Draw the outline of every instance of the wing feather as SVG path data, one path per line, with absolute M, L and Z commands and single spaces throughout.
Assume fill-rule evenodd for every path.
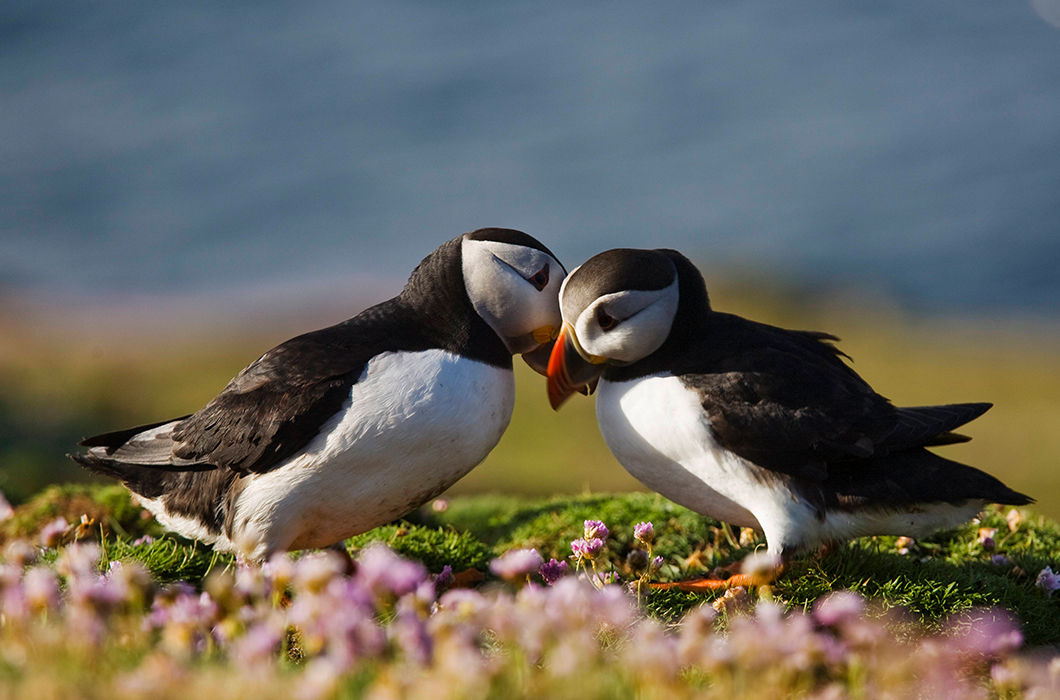
M 821 482 L 837 470 L 855 470 L 865 460 L 919 447 L 949 443 L 965 439 L 951 431 L 980 415 L 991 406 L 985 403 L 899 408 L 875 391 L 848 366 L 828 334 L 785 330 L 717 313 L 725 327 L 716 330 L 712 338 L 726 338 L 726 347 L 709 350 L 705 366 L 717 367 L 720 371 L 683 374 L 684 383 L 697 391 L 716 440 L 722 446 L 767 469 Z

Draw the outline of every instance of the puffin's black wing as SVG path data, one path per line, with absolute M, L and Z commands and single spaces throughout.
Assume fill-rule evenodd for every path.
M 179 423 L 173 430 L 174 454 L 178 459 L 205 462 L 242 473 L 267 471 L 302 448 L 317 435 L 322 425 L 338 412 L 370 359 L 384 350 L 423 349 L 409 330 L 414 324 L 405 322 L 406 310 L 395 299 L 373 307 L 343 323 L 296 337 L 272 349 L 233 378 L 226 388 L 204 407 Z
M 340 324 L 298 336 L 271 349 L 233 378 L 222 392 L 197 412 L 181 419 L 95 436 L 80 443 L 85 446 L 105 449 L 73 457 L 90 468 L 121 476 L 146 468 L 184 471 L 219 468 L 239 473 L 266 472 L 305 446 L 319 431 L 322 425 L 338 412 L 370 359 L 384 350 L 424 350 L 429 344 L 416 334 L 410 311 L 395 298 L 369 309 Z
M 830 335 L 777 328 L 725 314 L 716 314 L 709 336 L 712 346 L 704 350 L 702 365 L 714 371 L 685 373 L 681 379 L 698 393 L 716 439 L 721 446 L 765 468 L 816 481 L 825 480 L 833 470 L 856 470 L 863 459 L 919 447 L 964 440 L 950 431 L 983 413 L 990 404 L 967 404 L 898 409 L 868 386 L 843 360 Z

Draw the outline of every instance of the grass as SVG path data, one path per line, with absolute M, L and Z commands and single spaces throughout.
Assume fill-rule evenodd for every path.
M 1029 646 L 1060 645 L 1060 597 L 1051 598 L 1035 587 L 1035 576 L 1047 564 L 1057 568 L 1060 547 L 1060 524 L 1031 514 L 1011 533 L 1002 511 L 990 510 L 982 520 L 920 542 L 907 554 L 899 554 L 893 536 L 856 540 L 823 558 L 803 557 L 765 592 L 791 609 L 809 610 L 817 599 L 830 592 L 849 588 L 878 603 L 880 609 L 899 608 L 923 627 L 937 631 L 950 616 L 981 607 L 1001 607 L 1014 613 L 1020 620 Z M 442 512 L 427 505 L 406 519 L 350 539 L 346 545 L 355 550 L 375 541 L 383 541 L 400 554 L 423 562 L 434 573 L 447 564 L 457 571 L 473 568 L 486 573 L 489 560 L 512 548 L 536 547 L 544 557 L 566 558 L 570 552 L 570 541 L 580 536 L 584 519 L 602 519 L 612 530 L 600 568 L 615 571 L 627 581 L 636 577 L 625 561 L 633 546 L 632 530 L 637 521 L 652 520 L 657 534 L 655 552 L 667 561 L 656 579 L 663 581 L 705 575 L 714 567 L 740 559 L 762 542 L 741 547 L 730 542 L 730 534 L 719 524 L 652 494 L 630 493 L 556 497 L 537 500 L 485 495 L 454 497 Z M 142 520 L 120 488 L 71 486 L 52 488 L 18 509 L 9 533 L 32 536 L 51 518 L 61 514 L 73 523 L 81 519 L 77 509 L 87 506 L 100 526 L 86 533 L 89 537 L 101 533 L 107 559 L 133 559 L 144 563 L 156 580 L 200 583 L 212 568 L 230 566 L 232 558 L 215 554 L 207 547 L 169 535 L 141 544 L 132 544 L 132 535 L 156 530 L 153 521 Z M 718 594 L 657 591 L 646 602 L 650 614 L 673 623 L 690 609 L 713 600 Z M 997 528 L 996 549 L 988 552 L 977 538 L 978 527 Z M 992 564 L 991 554 L 1003 553 L 1011 563 Z M 119 530 L 106 523 L 135 523 Z

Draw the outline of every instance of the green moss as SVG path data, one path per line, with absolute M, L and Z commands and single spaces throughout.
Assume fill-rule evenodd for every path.
M 101 532 L 106 536 L 112 533 L 130 539 L 135 539 L 145 534 L 158 535 L 162 533 L 162 529 L 157 522 L 132 502 L 128 491 L 120 485 L 64 484 L 49 486 L 15 509 L 13 517 L 0 525 L 0 541 L 18 537 L 35 539 L 43 527 L 57 518 L 62 517 L 72 524 L 79 523 L 84 515 L 89 523 L 84 536 L 96 539 Z
M 105 540 L 102 544 L 104 560 L 137 560 L 146 566 L 155 580 L 161 583 L 185 581 L 197 584 L 215 567 L 227 567 L 233 565 L 234 559 L 231 555 L 216 553 L 207 545 L 168 535 L 148 543 L 134 544 L 127 540 L 118 538 Z
M 431 571 L 437 573 L 446 565 L 450 565 L 455 572 L 470 568 L 485 569 L 493 555 L 491 548 L 468 532 L 461 532 L 448 527 L 432 527 L 404 522 L 378 528 L 346 540 L 347 547 L 358 550 L 374 542 L 382 542 L 401 555 L 421 562 Z

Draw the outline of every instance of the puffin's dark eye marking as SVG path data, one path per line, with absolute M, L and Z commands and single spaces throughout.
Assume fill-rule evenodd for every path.
M 598 307 L 596 311 L 596 320 L 601 330 L 608 331 L 614 328 L 618 324 L 618 320 L 606 312 L 602 307 Z
M 546 263 L 542 268 L 527 280 L 539 291 L 543 290 L 548 284 L 550 277 L 550 269 L 549 264 Z

